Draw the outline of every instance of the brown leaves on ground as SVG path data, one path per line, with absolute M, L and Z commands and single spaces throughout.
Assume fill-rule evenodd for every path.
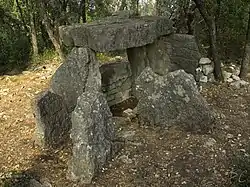
M 30 161 L 35 156 L 40 154 L 39 150 L 33 146 L 33 135 L 35 127 L 35 122 L 32 109 L 32 103 L 34 98 L 38 93 L 46 88 L 50 79 L 56 68 L 59 64 L 52 64 L 39 67 L 34 71 L 25 71 L 21 74 L 11 76 L 5 75 L 0 77 L 0 146 L 0 174 L 5 172 L 23 170 L 30 168 Z

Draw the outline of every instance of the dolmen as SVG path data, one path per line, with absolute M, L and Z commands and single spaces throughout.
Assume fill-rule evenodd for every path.
M 60 36 L 64 44 L 72 48 L 66 59 L 53 75 L 49 88 L 43 92 L 35 99 L 36 133 L 36 142 L 43 147 L 55 149 L 70 141 L 72 146 L 72 153 L 68 168 L 70 178 L 81 183 L 91 183 L 93 178 L 115 154 L 117 150 L 117 144 L 113 118 L 110 108 L 117 106 L 132 97 L 136 98 L 137 113 L 140 122 L 146 125 L 159 125 L 165 127 L 179 124 L 188 130 L 197 131 L 207 131 L 211 126 L 215 118 L 213 112 L 197 90 L 195 79 L 195 71 L 198 66 L 200 55 L 194 36 L 174 34 L 173 23 L 166 17 L 149 16 L 139 17 L 130 16 L 120 18 L 116 16 L 103 19 L 91 23 L 60 27 Z M 128 59 L 101 65 L 97 59 L 96 54 L 102 52 L 110 52 L 125 49 Z

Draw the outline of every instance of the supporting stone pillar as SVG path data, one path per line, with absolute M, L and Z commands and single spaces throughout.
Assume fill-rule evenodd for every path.
M 76 105 L 77 99 L 86 89 L 86 88 L 98 90 L 101 90 L 101 77 L 99 69 L 99 63 L 96 59 L 96 55 L 94 51 L 88 48 L 80 47 L 79 48 L 75 47 L 72 50 L 67 59 L 58 69 L 52 78 L 51 85 L 51 91 L 63 97 L 67 106 L 69 111 L 73 111 Z
M 173 34 L 173 35 L 161 37 L 160 39 L 164 45 L 161 46 L 162 50 L 166 50 L 169 55 L 171 60 L 171 64 L 170 71 L 174 71 L 180 69 L 182 69 L 191 74 L 195 76 L 196 74 L 196 69 L 198 66 L 199 61 L 201 57 L 201 55 L 199 51 L 198 46 L 196 42 L 195 37 L 191 35 L 181 34 Z
M 134 82 L 136 79 L 146 67 L 151 67 L 151 68 L 155 73 L 159 75 L 163 75 L 167 74 L 171 62 L 168 53 L 161 46 L 165 44 L 161 40 L 157 40 L 153 43 L 145 46 L 132 48 L 127 49 L 127 54 L 129 61 L 131 65 L 132 76 L 133 80 L 133 84 L 132 89 L 134 94 Z
M 94 90 L 85 92 L 78 98 L 77 105 L 75 109 L 72 114 L 72 130 L 71 137 L 73 144 L 73 154 L 72 159 L 69 165 L 70 176 L 72 180 L 77 181 L 81 183 L 91 183 L 92 179 L 95 175 L 104 165 L 112 156 L 112 152 L 114 137 L 114 133 L 112 117 L 110 110 L 104 95 L 101 93 Z
M 94 51 L 88 48 L 78 48 L 74 47 L 65 62 L 58 68 L 56 72 L 53 76 L 51 82 L 51 86 L 49 91 L 41 94 L 36 101 L 35 106 L 35 113 L 37 121 L 36 133 L 36 137 L 37 143 L 44 147 L 56 147 L 63 144 L 60 144 L 60 142 L 69 140 L 68 139 L 71 127 L 71 114 L 75 107 L 77 102 L 77 98 L 86 90 L 92 90 L 101 91 L 101 76 L 99 68 L 99 63 L 96 59 L 96 55 Z

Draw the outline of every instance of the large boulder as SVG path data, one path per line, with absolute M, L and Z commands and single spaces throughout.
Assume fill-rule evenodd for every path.
M 168 18 L 164 17 L 150 16 L 145 16 L 137 18 L 112 19 L 108 18 L 97 21 L 91 23 L 72 26 L 66 26 L 60 27 L 60 35 L 63 41 L 66 45 L 73 46 L 89 47 L 97 52 L 105 52 L 118 50 L 130 48 L 135 47 L 143 46 L 147 44 L 152 43 L 160 36 L 167 35 L 173 32 L 172 22 Z
M 65 101 L 67 107 L 68 107 L 69 111 L 73 111 L 76 105 L 77 99 L 87 88 L 91 90 L 93 89 L 100 90 L 101 88 L 101 75 L 99 69 L 99 64 L 96 59 L 95 52 L 90 49 L 86 48 L 73 48 L 71 52 L 66 60 L 57 70 L 53 76 L 51 82 L 51 90 L 58 95 L 60 95 Z
M 37 122 L 36 125 L 36 143 L 43 147 L 53 148 L 58 147 L 64 143 L 68 140 L 69 140 L 69 133 L 71 126 L 71 122 L 69 114 L 66 106 L 64 102 L 62 97 L 53 93 L 49 91 L 45 91 L 40 94 L 35 100 L 34 106 L 34 110 Z
M 212 109 L 208 105 L 208 104 L 200 94 L 197 88 L 196 83 L 192 75 L 187 73 L 183 70 L 178 70 L 170 73 L 164 76 L 160 76 L 154 73 L 150 68 L 146 68 L 141 74 L 136 81 L 136 96 L 139 101 L 137 107 L 138 116 L 140 121 L 147 124 L 152 125 L 158 125 L 166 127 L 177 125 L 182 127 L 187 130 L 194 131 L 200 131 L 204 132 L 209 130 L 215 119 L 215 115 Z
M 92 179 L 96 174 L 105 164 L 111 157 L 112 155 L 114 136 L 114 130 L 112 118 L 112 115 L 104 95 L 102 93 L 95 91 L 89 91 L 83 93 L 78 99 L 76 108 L 72 113 L 72 124 L 71 137 L 73 145 L 73 153 L 72 160 L 69 166 L 70 173 L 72 180 L 77 181 L 81 183 L 91 183 Z

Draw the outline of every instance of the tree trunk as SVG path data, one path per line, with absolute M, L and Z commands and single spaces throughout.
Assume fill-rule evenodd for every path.
M 133 12 L 134 13 L 137 15 L 139 14 L 139 0 L 131 0 L 130 5 L 132 6 L 130 8 Z
M 194 29 L 192 25 L 194 19 L 194 15 L 193 17 L 192 13 L 189 13 L 187 16 L 187 26 L 188 30 L 187 34 L 189 35 L 193 35 L 194 33 Z
M 223 80 L 222 72 L 221 69 L 221 65 L 218 55 L 217 44 L 217 40 L 216 27 L 215 20 L 212 19 L 211 22 L 211 24 L 208 29 L 209 29 L 210 42 L 211 52 L 214 63 L 214 73 L 216 80 L 221 80 L 219 81 Z
M 62 62 L 65 58 L 62 48 L 61 47 L 61 45 L 59 39 L 57 39 L 53 32 L 53 31 L 48 24 L 48 23 L 45 22 L 44 25 L 45 23 L 45 27 L 50 39 L 53 44 L 56 51 L 58 53 L 61 60 Z
M 247 28 L 246 39 L 244 52 L 244 56 L 241 63 L 240 76 L 243 80 L 244 79 L 247 77 L 248 71 L 250 60 L 250 9 L 249 11 L 248 26 Z
M 36 29 L 35 22 L 33 14 L 33 12 L 31 12 L 30 15 L 30 29 L 32 46 L 33 52 L 33 56 L 37 56 L 38 54 L 38 45 L 37 40 Z
M 126 0 L 122 0 L 121 5 L 119 9 L 121 11 L 125 10 L 126 6 L 127 8 L 127 4 Z
M 43 1 L 39 1 L 41 2 L 39 3 L 41 7 L 39 10 L 40 10 L 41 15 L 43 18 L 43 23 L 45 27 L 49 37 L 55 49 L 59 56 L 61 61 L 63 61 L 65 58 L 61 45 L 60 41 L 59 36 L 56 36 L 55 32 L 54 34 L 54 30 L 58 31 L 58 27 L 56 25 L 55 28 L 52 28 L 50 24 L 49 20 L 47 16 L 45 5 Z M 56 33 L 58 33 L 57 31 Z
M 211 16 L 208 13 L 205 9 L 204 2 L 201 0 L 194 0 L 198 9 L 204 20 L 208 28 L 209 38 L 210 45 L 212 58 L 213 58 L 214 64 L 215 70 L 214 68 L 214 73 L 216 80 L 221 81 L 223 80 L 223 77 L 221 69 L 221 63 L 218 56 L 217 45 L 217 33 L 215 19 Z
M 27 26 L 25 20 L 23 13 L 23 12 L 20 5 L 18 0 L 16 0 L 16 4 L 19 12 L 21 21 L 22 21 L 24 28 L 26 31 L 27 33 L 29 31 Z
M 81 22 L 86 23 L 87 19 L 86 18 L 86 4 L 85 0 L 81 0 L 80 2 L 79 11 L 79 15 L 78 22 L 80 23 L 81 18 L 82 20 L 83 21 Z
M 188 12 L 186 16 L 187 17 L 187 21 L 188 33 L 186 34 L 193 35 L 194 35 L 194 27 L 193 23 L 195 18 L 195 13 L 196 5 L 192 5 L 190 1 L 189 4 L 190 2 L 189 7 L 189 8 Z

